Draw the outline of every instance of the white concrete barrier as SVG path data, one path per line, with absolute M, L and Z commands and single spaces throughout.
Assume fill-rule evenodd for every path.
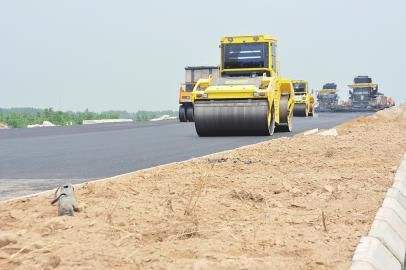
M 350 270 L 379 270 L 379 269 L 371 264 L 371 263 L 363 261 L 354 261 L 351 266 Z M 380 268 L 383 269 L 385 268 Z
M 338 136 L 338 133 L 336 129 L 334 128 L 330 129 L 317 133 L 319 134 L 317 135 L 326 136 Z
M 406 183 L 401 181 L 398 181 L 394 182 L 394 183 L 392 187 L 397 189 L 401 192 L 403 196 L 406 196 Z
M 313 134 L 315 134 L 319 132 L 319 129 L 317 128 L 315 129 L 308 130 L 302 133 L 304 134 L 302 135 L 307 136 Z
M 403 255 L 405 251 L 405 247 L 402 239 L 390 225 L 386 222 L 379 220 L 375 220 L 372 225 L 371 230 L 368 236 L 372 237 L 380 241 L 390 252 L 396 259 L 402 267 L 401 269 L 405 269 L 403 267 L 404 260 L 402 260 Z
M 402 270 L 400 263 L 398 261 L 384 245 L 376 238 L 366 236 L 368 237 L 362 237 L 354 253 L 350 270 Z
M 133 122 L 133 120 L 131 119 L 100 119 L 96 120 L 83 120 L 82 123 L 84 125 L 94 124 L 111 123 L 120 123 Z
M 394 181 L 397 182 L 406 182 L 406 153 L 403 157 L 402 161 L 395 175 L 395 177 Z
M 394 187 L 390 188 L 389 188 L 386 194 L 386 196 L 384 202 L 384 204 L 386 199 L 392 198 L 398 202 L 405 210 L 406 208 L 406 197 L 398 188 Z M 394 185 L 395 187 L 395 184 Z
M 399 200 L 393 197 L 391 197 L 387 195 L 384 200 L 382 206 L 382 208 L 392 209 L 401 219 L 404 224 L 406 225 L 406 209 L 399 201 Z M 402 195 L 401 195 L 402 197 L 404 196 Z
M 367 270 L 372 269 L 376 270 L 385 269 L 396 269 L 405 270 L 406 244 L 406 153 L 402 159 L 400 164 L 395 174 L 393 186 L 388 189 L 381 207 L 378 211 L 367 237 L 362 237 L 357 247 L 352 261 L 351 270 Z

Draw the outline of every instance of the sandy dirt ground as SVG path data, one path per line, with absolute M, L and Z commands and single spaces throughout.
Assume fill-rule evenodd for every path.
M 57 207 L 50 205 L 51 194 L 0 203 L 0 269 L 235 269 L 347 269 L 360 236 L 366 234 L 387 189 L 391 184 L 401 157 L 406 150 L 406 109 L 393 109 L 354 120 L 337 127 L 338 136 L 302 135 L 274 140 L 248 147 L 180 163 L 163 166 L 77 187 L 76 191 L 81 210 L 72 217 L 57 217 Z

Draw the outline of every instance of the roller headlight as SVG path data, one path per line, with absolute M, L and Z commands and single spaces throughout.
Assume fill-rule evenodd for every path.
M 206 93 L 199 93 L 195 96 L 197 96 L 197 98 L 204 98 L 202 99 L 208 98 L 208 94 Z

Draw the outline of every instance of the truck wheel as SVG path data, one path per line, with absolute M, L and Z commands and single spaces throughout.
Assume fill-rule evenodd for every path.
M 184 105 L 180 105 L 179 110 L 179 121 L 181 122 L 185 122 L 187 121 L 186 116 L 186 112 L 185 107 Z
M 186 109 L 186 117 L 187 121 L 192 122 L 194 122 L 194 109 L 193 105 L 191 106 L 187 106 Z

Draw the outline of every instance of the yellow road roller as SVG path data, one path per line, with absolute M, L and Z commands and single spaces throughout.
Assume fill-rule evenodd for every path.
M 294 92 L 292 81 L 279 76 L 276 51 L 277 39 L 269 35 L 249 35 L 247 36 L 229 36 L 221 38 L 220 44 L 221 52 L 220 77 L 216 78 L 200 79 L 194 87 L 192 97 L 194 105 L 194 116 L 196 133 L 200 136 L 226 136 L 249 135 L 272 135 L 275 131 L 291 131 L 294 105 Z
M 303 80 L 293 80 L 292 82 L 295 94 L 294 116 L 300 116 L 304 117 L 313 116 L 314 114 L 314 98 L 311 92 L 309 91 L 308 86 L 308 82 Z

